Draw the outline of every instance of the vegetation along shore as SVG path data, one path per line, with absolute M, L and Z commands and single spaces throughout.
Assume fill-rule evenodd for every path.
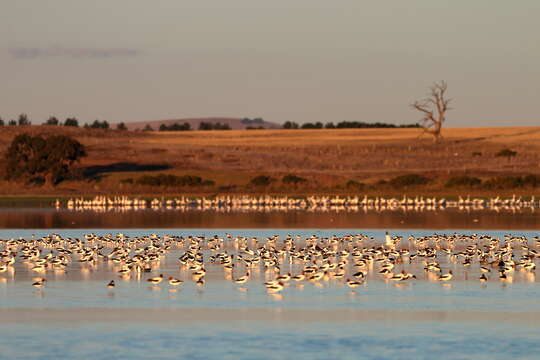
M 1 172 L 0 197 L 60 197 L 105 195 L 173 196 L 177 195 L 258 194 L 299 196 L 324 195 L 446 196 L 455 198 L 469 194 L 477 196 L 529 196 L 540 195 L 540 127 L 462 128 L 447 128 L 441 141 L 434 143 L 431 137 L 416 128 L 361 128 L 293 129 L 181 131 L 132 131 L 92 127 L 24 125 L 20 126 L 3 126 L 0 134 Z M 49 170 L 20 178 L 9 165 L 9 149 L 18 134 L 36 138 L 49 139 L 54 136 L 65 136 L 64 140 L 46 146 L 72 146 L 71 158 L 54 159 L 58 173 L 53 176 Z M 65 139 L 72 139 L 83 146 L 79 147 Z

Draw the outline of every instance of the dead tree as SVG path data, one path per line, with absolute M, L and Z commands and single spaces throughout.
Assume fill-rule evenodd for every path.
M 430 87 L 431 92 L 427 98 L 421 101 L 415 101 L 411 106 L 425 115 L 421 120 L 421 125 L 424 131 L 434 136 L 434 142 L 438 142 L 442 136 L 441 134 L 442 126 L 446 118 L 446 111 L 451 109 L 447 106 L 451 100 L 444 97 L 447 89 L 447 85 L 445 81 L 441 81 L 440 83 L 434 83 L 434 85 Z

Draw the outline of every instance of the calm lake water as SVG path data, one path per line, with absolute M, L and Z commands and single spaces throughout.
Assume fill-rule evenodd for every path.
M 357 229 L 361 228 L 372 229 L 470 229 L 531 230 L 540 229 L 540 210 L 500 211 L 487 210 L 481 211 L 460 211 L 456 209 L 433 211 L 368 211 L 350 212 L 346 211 L 336 212 L 283 211 L 257 212 L 225 212 L 192 210 L 186 211 L 166 210 L 108 211 L 104 212 L 59 210 L 48 208 L 0 208 L 0 228 L 9 229 L 39 228 L 43 229 L 60 228 L 99 228 L 103 229 L 126 228 L 150 229 L 157 228 L 256 228 L 265 229 L 282 228 Z
M 0 274 L 0 358 L 13 359 L 155 359 L 287 359 L 293 357 L 300 359 L 384 359 L 391 358 L 424 359 L 442 358 L 449 359 L 537 359 L 540 348 L 538 337 L 540 330 L 540 287 L 534 273 L 516 271 L 513 283 L 501 283 L 494 272 L 486 284 L 480 284 L 478 263 L 466 269 L 459 263 L 442 260 L 440 265 L 455 272 L 451 285 L 445 286 L 425 275 L 422 262 L 407 265 L 408 269 L 418 275 L 418 279 L 402 285 L 386 281 L 371 271 L 365 283 L 353 291 L 338 279 L 300 286 L 292 283 L 279 294 L 268 294 L 263 284 L 268 275 L 256 270 L 248 283 L 240 286 L 225 278 L 218 265 L 207 265 L 206 286 L 198 287 L 178 265 L 178 258 L 185 249 L 172 249 L 161 262 L 160 268 L 147 276 L 155 276 L 159 272 L 186 280 L 182 288 L 174 289 L 163 283 L 158 286 L 149 286 L 144 277 L 122 280 L 111 263 L 101 263 L 93 268 L 75 261 L 67 272 L 47 271 L 48 283 L 44 289 L 35 289 L 30 285 L 36 275 L 24 264 L 17 262 L 12 270 Z M 0 239 L 41 237 L 55 232 L 64 237 L 83 237 L 85 233 L 122 233 L 131 237 L 155 234 L 180 236 L 199 235 L 224 237 L 228 234 L 263 239 L 276 235 L 283 239 L 289 234 L 303 238 L 311 236 L 326 237 L 363 233 L 374 243 L 384 240 L 384 230 L 355 227 L 329 230 L 322 227 L 281 229 L 212 228 L 190 229 L 130 229 L 126 228 L 46 229 L 0 229 Z M 510 231 L 410 229 L 395 228 L 390 229 L 392 234 L 405 237 L 457 232 L 471 234 L 476 232 L 502 238 Z M 532 237 L 540 234 L 536 230 L 511 231 L 516 236 Z M 299 265 L 283 264 L 282 272 L 298 273 Z M 112 278 L 118 283 L 114 289 L 107 289 L 105 285 Z

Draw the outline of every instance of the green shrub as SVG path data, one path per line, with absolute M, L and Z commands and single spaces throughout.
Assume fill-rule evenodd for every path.
M 448 179 L 445 186 L 449 188 L 456 187 L 473 187 L 481 185 L 482 181 L 478 178 L 473 177 L 469 176 L 460 176 L 456 177 L 453 177 Z
M 406 175 L 402 175 L 392 178 L 389 182 L 390 185 L 397 188 L 413 186 L 424 185 L 429 183 L 429 179 L 421 175 L 417 174 L 408 174 Z

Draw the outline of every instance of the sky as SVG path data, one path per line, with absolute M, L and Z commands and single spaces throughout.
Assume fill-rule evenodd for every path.
M 503 0 L 374 0 L 153 0 L 50 0 L 44 1 L 6 0 L 0 2 L 0 116 L 5 120 L 26 112 L 34 123 L 41 123 L 53 114 L 62 119 L 72 115 L 87 123 L 99 118 L 111 122 L 124 122 L 210 116 L 257 117 L 276 122 L 378 121 L 400 124 L 417 122 L 421 116 L 408 105 L 424 97 L 433 81 L 446 80 L 453 108 L 447 115 L 447 126 L 513 126 L 540 125 L 538 106 L 540 91 L 540 0 L 507 1 Z

